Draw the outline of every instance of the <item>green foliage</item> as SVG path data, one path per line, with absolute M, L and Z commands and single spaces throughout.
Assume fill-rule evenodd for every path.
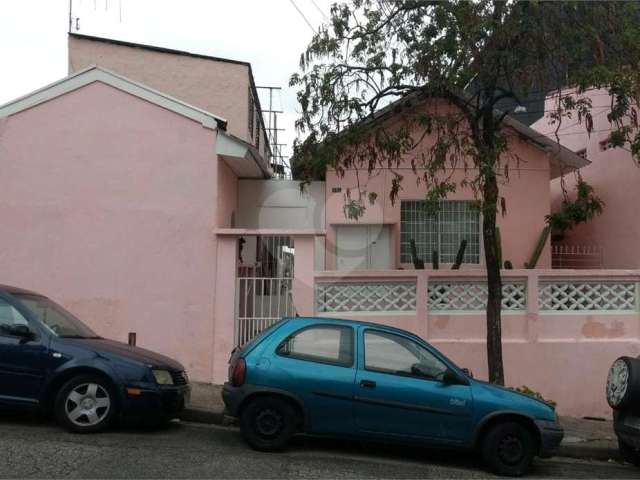
M 604 203 L 595 193 L 593 187 L 580 178 L 575 188 L 576 192 L 575 199 L 571 200 L 566 194 L 561 207 L 560 211 L 546 216 L 546 220 L 547 224 L 551 229 L 554 235 L 562 235 L 567 231 L 582 223 L 585 223 L 602 213 L 604 207 Z
M 525 269 L 532 269 L 536 268 L 538 262 L 540 257 L 549 237 L 550 233 L 550 227 L 546 226 L 542 231 L 539 237 L 535 248 L 529 261 L 525 263 Z
M 346 218 L 352 220 L 357 220 L 362 217 L 366 209 L 360 200 L 353 200 L 349 199 L 351 200 L 346 201 L 343 207 L 343 210 Z
M 466 239 L 463 239 L 460 244 L 456 257 L 455 262 L 452 266 L 453 271 L 454 270 L 458 270 L 461 266 L 464 258 L 464 255 L 468 242 Z
M 529 396 L 542 401 L 554 408 L 557 406 L 556 402 L 552 400 L 544 398 L 542 394 L 536 391 L 525 385 L 522 386 L 513 388 L 511 389 L 517 392 Z
M 501 185 L 509 180 L 509 167 L 521 162 L 508 146 L 518 137 L 505 121 L 510 109 L 500 110 L 508 99 L 514 107 L 531 92 L 563 92 L 549 118 L 555 125 L 558 142 L 563 119 L 576 117 L 590 133 L 593 128 L 592 106 L 584 92 L 591 87 L 607 89 L 614 97 L 607 117 L 614 127 L 611 146 L 627 146 L 636 158 L 640 153 L 636 106 L 640 97 L 640 2 L 576 1 L 414 0 L 353 0 L 332 5 L 329 21 L 316 34 L 300 59 L 301 72 L 291 76 L 290 86 L 297 87 L 301 113 L 296 126 L 303 140 L 295 142 L 292 171 L 303 182 L 323 177 L 329 167 L 342 177 L 348 171 L 374 176 L 381 168 L 391 172 L 389 199 L 394 203 L 407 179 L 424 188 L 427 203 L 434 207 L 440 199 L 461 188 L 472 193 L 481 205 L 486 264 L 490 286 L 488 305 L 494 306 L 487 318 L 488 335 L 500 336 L 500 308 L 496 297 L 501 283 L 495 233 L 498 210 L 505 214 L 508 206 L 500 195 Z M 488 342 L 490 380 L 503 382 L 500 341 Z M 347 199 L 346 215 L 352 219 L 364 213 L 364 202 Z
M 439 253 L 437 250 L 433 250 L 432 255 L 432 266 L 434 270 L 438 270 L 439 268 Z

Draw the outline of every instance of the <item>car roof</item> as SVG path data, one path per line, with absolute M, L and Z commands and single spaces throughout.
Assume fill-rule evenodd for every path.
M 8 285 L 4 285 L 0 284 L 0 291 L 3 291 L 10 294 L 22 294 L 38 296 L 44 297 L 42 296 L 45 296 L 36 292 L 25 289 L 18 287 Z
M 290 318 L 285 318 L 285 320 L 311 324 L 316 323 L 343 325 L 348 325 L 353 327 L 362 326 L 378 328 L 418 338 L 416 335 L 406 330 L 391 326 L 379 323 L 361 321 L 355 320 L 343 319 L 332 317 L 288 317 Z

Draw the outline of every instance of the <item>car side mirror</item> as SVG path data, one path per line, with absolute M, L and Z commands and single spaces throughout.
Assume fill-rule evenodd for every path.
M 444 372 L 442 380 L 444 384 L 451 385 L 468 385 L 468 381 L 456 372 L 450 369 L 448 369 Z

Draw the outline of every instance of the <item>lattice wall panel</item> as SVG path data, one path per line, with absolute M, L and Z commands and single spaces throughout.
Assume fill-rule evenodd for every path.
M 539 296 L 539 307 L 541 311 L 635 311 L 637 307 L 637 287 L 635 283 L 625 282 L 581 282 L 555 281 L 553 282 L 541 282 Z
M 316 288 L 316 307 L 318 313 L 323 312 L 407 312 L 416 310 L 416 284 L 411 282 L 363 282 L 359 283 L 319 283 Z
M 429 282 L 428 293 L 428 301 L 429 311 L 468 311 L 473 312 L 486 310 L 488 294 L 488 287 L 486 282 L 472 282 L 468 281 L 452 282 L 439 282 Z M 504 311 L 526 311 L 527 297 L 526 286 L 524 282 L 509 282 L 503 284 L 503 291 L 502 306 Z

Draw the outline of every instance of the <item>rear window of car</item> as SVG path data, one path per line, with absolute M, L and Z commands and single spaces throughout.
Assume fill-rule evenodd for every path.
M 260 343 L 264 339 L 268 336 L 278 328 L 285 324 L 288 319 L 284 318 L 277 321 L 277 322 L 263 330 L 255 337 L 251 340 L 243 345 L 237 348 L 234 353 L 242 354 L 247 353 Z
M 343 366 L 352 366 L 354 357 L 354 336 L 352 327 L 329 325 L 319 325 L 301 329 L 291 335 L 278 346 L 277 353 L 282 356 L 322 363 L 328 363 Z

